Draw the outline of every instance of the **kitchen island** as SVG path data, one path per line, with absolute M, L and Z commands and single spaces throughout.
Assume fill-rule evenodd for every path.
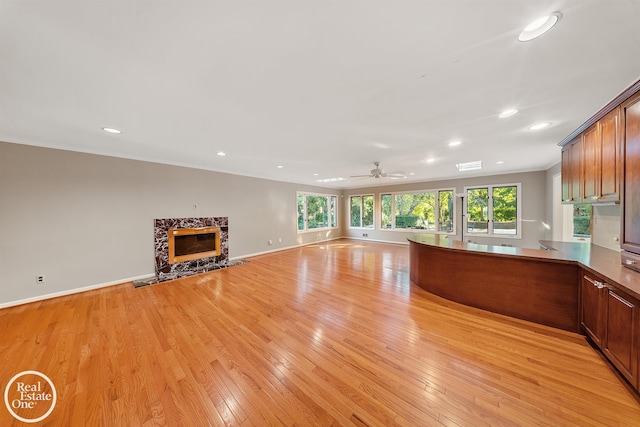
M 410 245 L 410 278 L 415 284 L 436 295 L 459 303 L 573 332 L 579 332 L 579 321 L 578 312 L 580 269 L 578 263 L 556 251 L 485 245 L 462 242 L 451 239 L 444 235 L 416 234 L 408 238 Z
M 640 364 L 640 274 L 622 266 L 620 252 L 591 244 L 540 241 L 541 249 L 530 249 L 476 244 L 457 241 L 443 235 L 417 234 L 409 237 L 410 251 L 410 280 L 427 291 L 455 302 L 532 322 L 586 335 L 637 391 L 640 385 L 638 370 Z

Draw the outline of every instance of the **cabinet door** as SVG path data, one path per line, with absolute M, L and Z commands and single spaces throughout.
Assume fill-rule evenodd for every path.
M 621 247 L 632 252 L 640 253 L 640 94 L 623 104 L 625 128 L 624 157 L 624 177 L 622 233 L 622 240 Z
M 581 136 L 570 142 L 569 155 L 569 161 L 571 165 L 570 170 L 570 190 L 571 202 L 578 203 L 582 201 L 583 191 L 583 164 L 582 151 Z
M 602 340 L 603 324 L 604 320 L 603 315 L 604 292 L 606 292 L 603 282 L 584 274 L 581 285 L 581 299 L 580 320 L 582 329 L 594 342 L 598 347 L 602 347 Z
M 622 174 L 621 132 L 620 119 L 620 109 L 617 108 L 600 120 L 599 124 L 600 130 L 600 139 L 601 143 L 599 157 L 600 155 L 600 201 L 620 201 L 620 182 Z
M 562 192 L 562 203 L 571 203 L 571 176 L 570 149 L 570 143 L 569 145 L 564 146 L 561 153 L 561 170 Z
M 596 201 L 600 196 L 600 187 L 599 183 L 600 177 L 600 157 L 599 152 L 600 148 L 599 127 L 597 123 L 584 132 L 582 141 L 583 151 L 583 163 L 584 181 L 583 188 L 585 201 Z
M 638 324 L 640 320 L 637 300 L 616 289 L 608 288 L 606 300 L 607 311 L 603 347 L 603 351 L 608 358 L 635 388 L 638 384 L 637 372 L 638 362 Z

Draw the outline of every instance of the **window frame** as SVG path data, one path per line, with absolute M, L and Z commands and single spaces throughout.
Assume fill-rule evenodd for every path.
M 378 230 L 389 231 L 417 233 L 452 235 L 456 235 L 457 227 L 456 215 L 457 211 L 456 196 L 455 187 L 450 187 L 446 188 L 426 189 L 389 192 L 381 192 L 378 197 L 379 209 L 375 210 L 380 213 L 377 225 Z M 435 229 L 396 227 L 395 203 L 397 195 L 408 194 L 423 194 L 430 193 L 434 194 L 434 207 Z M 452 231 L 440 230 L 440 192 L 451 192 L 453 202 L 451 215 Z M 383 196 L 390 196 L 391 202 L 390 227 L 383 226 L 382 222 L 384 218 L 383 211 Z
M 376 199 L 374 194 L 365 193 L 367 194 L 353 194 L 348 196 L 349 217 L 348 226 L 351 230 L 352 229 L 375 230 L 376 218 L 377 218 L 376 211 Z M 360 225 L 352 226 L 352 206 L 353 208 L 352 200 L 355 196 L 360 198 L 360 213 L 359 217 L 360 221 Z M 364 226 L 363 223 L 364 215 L 365 197 L 370 197 L 372 205 L 372 222 L 370 226 Z
M 312 192 L 296 191 L 296 229 L 298 234 L 305 233 L 336 229 L 339 228 L 339 199 L 338 195 L 334 194 L 316 193 Z M 328 227 L 309 228 L 308 207 L 308 196 L 315 197 L 323 197 L 326 199 L 326 203 L 328 215 L 327 221 Z M 300 205 L 298 201 L 300 197 L 304 197 L 303 222 L 304 226 L 303 230 L 299 228 L 299 216 L 300 212 L 299 207 Z
M 571 226 L 572 234 L 572 238 L 580 240 L 589 239 L 591 238 L 593 225 L 592 223 L 593 215 L 593 205 L 586 203 L 578 203 L 570 205 L 573 211 L 572 216 L 572 228 Z M 589 224 L 588 226 L 589 230 L 589 234 L 580 234 L 576 233 L 576 218 L 589 218 Z M 576 216 L 575 213 L 576 210 L 584 207 L 588 207 L 589 212 L 588 216 L 584 215 L 580 215 Z
M 463 219 L 462 228 L 463 234 L 466 238 L 469 236 L 491 238 L 514 239 L 522 239 L 522 187 L 521 183 L 504 183 L 500 184 L 483 184 L 467 186 L 464 187 Z M 494 207 L 493 198 L 493 189 L 504 187 L 516 187 L 516 216 L 515 220 L 516 234 L 503 234 L 494 232 L 494 226 L 493 211 Z M 485 189 L 486 187 L 488 193 L 487 208 L 487 233 L 474 233 L 468 231 L 468 205 L 469 201 L 468 190 Z

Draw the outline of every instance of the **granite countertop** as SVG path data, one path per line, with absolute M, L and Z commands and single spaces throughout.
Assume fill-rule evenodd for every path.
M 627 292 L 636 298 L 640 299 L 640 273 L 623 266 L 621 262 L 621 253 L 617 251 L 596 245 L 584 243 L 574 243 L 551 241 L 543 241 L 539 243 L 545 247 L 552 250 L 548 252 L 560 252 L 569 259 L 572 259 L 579 263 L 582 267 L 598 275 L 603 276 L 606 282 Z
M 513 256 L 526 258 L 534 260 L 542 260 L 550 262 L 576 263 L 595 274 L 601 276 L 607 283 L 624 291 L 640 300 L 640 273 L 622 266 L 620 252 L 588 243 L 575 243 L 540 240 L 541 249 L 532 249 L 479 244 L 463 242 L 450 238 L 444 235 L 424 234 L 416 234 L 408 237 L 408 241 L 454 250 L 463 250 L 486 254 L 490 256 Z

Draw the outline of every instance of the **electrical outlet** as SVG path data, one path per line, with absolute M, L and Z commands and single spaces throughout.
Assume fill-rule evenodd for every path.
M 43 275 L 37 275 L 36 278 L 36 282 L 37 284 L 41 284 L 45 283 L 45 276 Z
M 270 239 L 269 241 L 268 239 L 268 245 L 272 245 L 273 243 L 274 242 Z

